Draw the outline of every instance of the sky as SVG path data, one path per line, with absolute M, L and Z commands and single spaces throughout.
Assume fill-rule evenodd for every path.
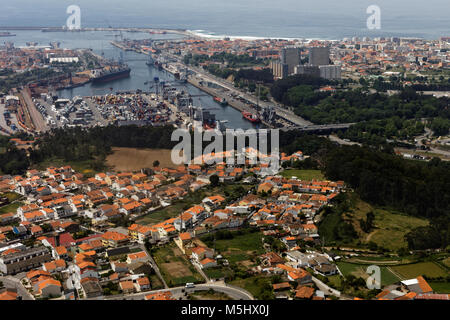
M 35 26 L 63 26 L 67 18 L 66 9 L 69 5 L 78 5 L 81 9 L 83 25 L 90 27 L 110 25 L 115 26 L 143 26 L 170 27 L 188 29 L 203 29 L 216 32 L 233 32 L 237 31 L 254 33 L 266 29 L 275 32 L 292 32 L 295 28 L 307 31 L 315 30 L 323 27 L 345 31 L 364 29 L 368 15 L 365 9 L 370 5 L 377 5 L 381 8 L 382 27 L 385 31 L 406 32 L 413 30 L 437 30 L 450 33 L 450 0 L 444 0 L 317 0 L 160 0 L 0 0 L 2 9 L 0 11 L 0 26 L 18 25 Z

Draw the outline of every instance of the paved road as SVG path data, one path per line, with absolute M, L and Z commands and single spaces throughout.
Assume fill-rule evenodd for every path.
M 195 288 L 176 287 L 174 288 L 149 291 L 142 293 L 138 293 L 126 295 L 117 295 L 110 297 L 100 297 L 89 299 L 87 300 L 145 300 L 146 295 L 154 293 L 170 291 L 175 299 L 181 298 L 183 300 L 187 298 L 184 294 L 184 292 L 191 293 L 196 291 L 213 289 L 215 291 L 224 293 L 231 297 L 234 300 L 254 300 L 252 295 L 246 291 L 240 288 L 233 287 L 223 284 L 223 282 L 215 282 L 217 283 L 202 284 L 196 285 Z
M 337 297 L 339 297 L 341 296 L 341 292 L 337 290 L 332 288 L 325 284 L 321 281 L 313 276 L 312 275 L 312 280 L 317 286 L 317 287 L 327 295 L 333 295 Z
M 5 277 L 0 277 L 0 281 L 3 282 L 4 287 L 7 288 L 16 288 L 17 290 L 18 295 L 22 297 L 23 300 L 35 300 L 34 298 L 22 284 L 19 279 L 16 278 L 11 276 L 7 276 Z

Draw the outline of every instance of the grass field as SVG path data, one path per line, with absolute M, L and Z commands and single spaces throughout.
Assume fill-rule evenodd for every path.
M 234 238 L 230 239 L 226 239 L 216 240 L 215 243 L 216 244 L 206 243 L 211 246 L 215 245 L 216 251 L 223 255 L 230 263 L 234 263 L 246 261 L 260 254 L 264 253 L 264 251 L 261 239 L 262 239 L 262 233 L 260 232 L 247 233 L 240 235 L 236 232 L 232 232 Z
M 232 300 L 229 296 L 224 293 L 211 290 L 203 290 L 201 291 L 196 291 L 192 293 L 189 295 L 192 300 Z
M 167 149 L 148 149 L 126 148 L 113 148 L 113 153 L 107 157 L 106 161 L 107 165 L 112 167 L 118 171 L 134 171 L 139 170 L 143 168 L 149 168 L 153 167 L 153 162 L 158 159 L 161 167 L 166 167 L 173 168 L 178 167 L 171 160 L 171 150 Z
M 353 193 L 352 198 L 353 203 L 352 208 L 348 214 L 346 219 L 351 221 L 360 238 L 360 241 L 364 243 L 371 241 L 375 243 L 379 246 L 391 250 L 397 250 L 408 246 L 404 238 L 406 234 L 416 227 L 429 225 L 427 220 L 389 211 L 379 208 L 374 208 L 369 204 L 361 200 Z M 374 223 L 375 227 L 370 233 L 364 233 L 361 229 L 359 223 L 359 219 L 366 219 L 366 214 L 371 211 L 374 213 L 375 217 Z
M 370 275 L 366 272 L 368 265 L 357 264 L 345 262 L 338 262 L 337 264 L 340 270 L 345 277 L 350 274 L 365 279 Z M 381 276 L 381 285 L 384 286 L 392 284 L 401 280 L 386 267 L 380 266 Z
M 284 170 L 280 173 L 283 177 L 290 178 L 294 176 L 302 180 L 313 180 L 313 179 L 317 180 L 321 180 L 326 179 L 320 170 L 304 170 L 290 169 L 288 170 Z
M 2 195 L 2 196 L 7 197 L 10 202 L 12 202 L 21 198 L 23 197 L 19 194 L 14 192 L 7 192 L 3 194 Z
M 441 262 L 446 266 L 450 268 L 450 257 L 443 259 Z
M 405 279 L 417 278 L 417 276 L 424 275 L 430 277 L 444 277 L 449 276 L 447 272 L 435 263 L 430 261 L 431 262 L 422 262 L 411 264 L 406 265 L 392 266 L 391 268 L 397 273 Z
M 150 276 L 151 287 L 153 291 L 154 290 L 163 289 L 164 287 L 163 283 L 162 282 L 156 274 L 154 274 Z
M 450 294 L 450 282 L 428 282 L 429 284 L 432 288 L 435 293 L 445 293 Z
M 259 299 L 264 290 L 263 286 L 268 283 L 271 288 L 270 280 L 271 279 L 262 275 L 258 275 L 243 279 L 237 279 L 230 282 L 231 285 L 239 287 L 244 289 L 251 293 L 255 298 Z
M 20 207 L 24 204 L 21 202 L 16 202 L 14 203 L 13 203 L 0 207 L 0 215 L 3 214 L 13 212 L 11 213 L 15 213 L 18 210 L 16 209 Z
M 199 274 L 188 260 L 182 253 L 175 244 L 171 243 L 170 245 L 157 249 L 152 255 L 159 268 L 164 279 L 170 287 L 182 285 L 190 282 L 195 283 L 199 283 L 204 281 L 203 277 Z

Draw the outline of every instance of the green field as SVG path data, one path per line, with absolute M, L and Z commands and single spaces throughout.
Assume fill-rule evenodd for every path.
M 163 277 L 169 287 L 183 285 L 190 282 L 195 283 L 205 282 L 203 278 L 185 256 L 173 242 L 169 245 L 156 249 L 152 254 L 153 257 L 158 266 Z
M 12 202 L 21 198 L 22 198 L 22 195 L 19 194 L 14 192 L 7 192 L 1 195 L 5 197 L 11 202 Z
M 209 278 L 214 279 L 220 279 L 225 277 L 226 275 L 232 273 L 226 269 L 224 268 L 226 267 L 216 267 L 214 268 L 208 268 L 203 270 L 204 272 Z
M 149 279 L 150 279 L 151 286 L 152 290 L 164 289 L 164 286 L 162 282 L 156 274 L 152 274 L 154 275 L 150 275 Z
M 359 240 L 363 243 L 374 242 L 380 247 L 395 251 L 396 250 L 407 247 L 407 243 L 404 238 L 406 234 L 416 227 L 428 225 L 428 221 L 425 219 L 414 217 L 380 208 L 376 208 L 358 198 L 354 193 L 352 196 L 352 207 L 346 215 L 346 220 L 351 220 L 352 223 L 359 236 Z M 367 233 L 363 232 L 358 222 L 362 219 L 366 219 L 366 214 L 371 211 L 374 213 L 375 217 L 374 223 L 375 227 L 371 232 Z
M 3 214 L 13 212 L 11 213 L 16 213 L 17 209 L 18 208 L 24 205 L 23 204 L 22 202 L 15 202 L 4 206 L 0 207 L 0 215 Z
M 325 178 L 321 171 L 319 170 L 305 170 L 291 169 L 287 169 L 289 170 L 284 170 L 280 173 L 283 177 L 290 178 L 294 176 L 301 180 L 324 180 Z
M 273 296 L 271 286 L 271 279 L 264 276 L 260 275 L 258 276 L 253 276 L 248 278 L 242 279 L 237 279 L 230 282 L 231 285 L 239 287 L 244 289 L 251 293 L 255 298 L 260 299 L 265 299 L 269 298 L 269 299 Z
M 215 243 L 208 238 L 208 236 L 200 238 L 202 241 L 210 247 L 215 247 L 216 251 L 224 256 L 231 263 L 235 263 L 248 260 L 255 257 L 260 254 L 264 253 L 262 242 L 262 233 L 258 231 L 254 232 L 249 232 L 247 231 L 240 235 L 239 231 L 229 232 L 234 237 L 231 239 L 224 239 L 216 240 Z
M 191 300 L 232 300 L 229 296 L 224 293 L 215 291 L 213 290 L 203 290 L 201 291 L 196 291 L 190 294 L 189 295 L 189 296 Z
M 429 284 L 432 288 L 435 293 L 445 293 L 450 294 L 450 282 L 428 282 Z
M 345 277 L 350 274 L 365 279 L 370 275 L 366 272 L 368 265 L 357 264 L 345 262 L 338 262 L 337 264 L 340 270 Z M 381 285 L 384 286 L 392 284 L 400 281 L 401 280 L 386 267 L 380 266 L 381 276 Z
M 430 261 L 431 262 L 422 262 L 411 264 L 395 266 L 391 267 L 393 270 L 405 279 L 410 279 L 415 278 L 418 276 L 426 276 L 431 278 L 440 277 L 445 277 L 449 275 L 447 272 L 435 263 Z

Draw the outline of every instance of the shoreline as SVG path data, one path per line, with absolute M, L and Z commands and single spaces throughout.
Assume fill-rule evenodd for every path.
M 360 35 L 355 34 L 351 35 L 343 36 L 337 39 L 330 39 L 318 37 L 311 37 L 307 36 L 297 37 L 275 36 L 260 36 L 236 35 L 218 34 L 199 29 L 195 30 L 179 28 L 163 28 L 141 27 L 88 27 L 77 30 L 68 30 L 62 27 L 42 26 L 35 27 L 31 26 L 0 26 L 0 30 L 9 31 L 38 31 L 51 33 L 54 32 L 71 32 L 75 33 L 90 32 L 110 32 L 119 31 L 136 33 L 163 34 L 179 34 L 191 37 L 213 40 L 222 40 L 225 38 L 232 40 L 245 40 L 249 41 L 264 40 L 275 40 L 302 41 L 307 43 L 313 41 L 321 41 L 334 42 L 343 41 L 344 38 L 350 38 L 355 37 L 362 38 L 366 37 L 373 38 L 384 37 L 382 38 L 396 37 L 408 39 L 409 38 L 416 38 L 424 40 L 435 41 L 443 37 L 448 37 L 445 35 L 441 35 L 429 38 L 421 36 L 401 35 Z

